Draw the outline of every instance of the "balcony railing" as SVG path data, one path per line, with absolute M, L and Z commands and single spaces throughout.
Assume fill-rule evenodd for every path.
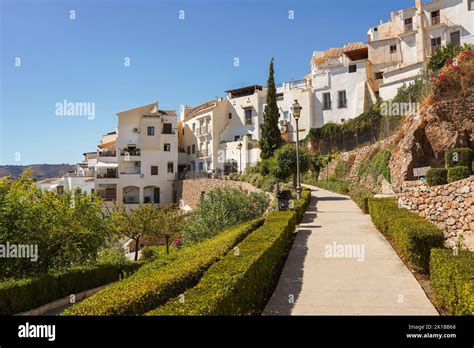
M 203 150 L 197 151 L 197 154 L 196 154 L 198 158 L 207 157 L 208 157 L 210 153 L 209 150 L 205 149 Z
M 116 200 L 116 192 L 111 191 L 113 192 L 102 190 L 97 190 L 96 192 L 98 196 L 102 198 L 105 201 L 112 201 Z
M 413 31 L 413 23 L 409 23 L 411 24 L 405 24 L 404 29 L 404 31 L 405 33 Z
M 116 157 L 116 151 L 102 151 L 104 152 L 99 152 L 98 156 L 101 157 Z
M 140 149 L 125 149 L 121 151 L 121 156 L 140 156 L 141 154 Z
M 441 16 L 435 16 L 437 17 L 432 17 L 431 20 L 431 24 L 432 26 L 439 25 L 441 22 Z
M 119 173 L 122 175 L 132 175 L 141 174 L 141 169 L 139 168 L 135 168 L 137 169 L 127 169 L 124 171 Z
M 115 173 L 98 173 L 96 174 L 96 178 L 102 179 L 107 178 L 118 178 L 118 176 L 117 172 L 113 172 Z
M 209 126 L 202 126 L 204 127 L 199 127 L 195 129 L 195 134 L 198 136 L 203 136 L 209 134 L 211 131 L 211 127 Z

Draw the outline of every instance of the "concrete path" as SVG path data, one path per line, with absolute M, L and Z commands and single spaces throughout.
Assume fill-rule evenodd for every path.
M 436 310 L 409 269 L 405 266 L 391 246 L 371 222 L 369 215 L 364 215 L 354 202 L 347 197 L 314 187 L 307 186 L 313 190 L 311 203 L 298 229 L 296 238 L 276 288 L 262 315 L 438 315 Z

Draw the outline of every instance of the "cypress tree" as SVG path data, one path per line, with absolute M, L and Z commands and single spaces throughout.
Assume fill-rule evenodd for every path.
M 276 150 L 284 144 L 284 141 L 281 135 L 278 122 L 279 118 L 279 113 L 276 98 L 276 88 L 274 78 L 274 73 L 273 58 L 271 59 L 269 71 L 269 77 L 267 83 L 267 89 L 266 104 L 264 112 L 264 122 L 261 131 L 262 133 L 260 142 L 261 158 L 264 159 L 270 158 Z

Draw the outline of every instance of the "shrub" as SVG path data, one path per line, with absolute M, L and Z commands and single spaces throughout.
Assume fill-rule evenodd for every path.
M 457 167 L 453 167 L 448 169 L 448 175 L 447 173 L 448 183 L 450 183 L 467 178 L 470 176 L 470 171 L 468 167 L 463 166 L 459 166 Z
M 474 315 L 474 252 L 465 250 L 458 251 L 458 255 L 454 255 L 452 250 L 432 249 L 430 267 L 431 283 L 436 299 L 446 310 L 451 315 Z
M 445 156 L 445 163 L 447 168 L 462 166 L 468 167 L 470 173 L 472 169 L 472 163 L 474 159 L 474 152 L 469 148 L 457 148 L 446 151 Z
M 306 210 L 309 205 L 311 198 L 311 192 L 309 189 L 303 188 L 300 200 L 295 200 L 294 203 L 293 208 L 296 214 L 296 221 L 299 223 L 302 219 Z
M 268 294 L 271 290 L 270 285 L 274 276 L 274 272 L 283 261 L 282 257 L 289 244 L 296 221 L 296 214 L 291 211 L 273 213 L 268 216 L 263 226 L 258 229 L 238 245 L 238 254 L 230 253 L 224 258 L 212 266 L 205 274 L 198 284 L 184 293 L 184 303 L 180 303 L 179 298 L 172 298 L 165 305 L 147 313 L 146 315 L 242 315 L 259 313 L 265 304 Z
M 162 245 L 154 245 L 152 246 L 146 246 L 142 249 L 141 258 L 140 260 L 143 260 L 147 262 L 156 260 L 163 257 L 167 257 L 166 248 L 166 246 Z M 178 249 L 172 245 L 169 249 L 170 254 L 174 252 Z
M 183 230 L 183 236 L 186 244 L 197 242 L 211 237 L 219 233 L 225 229 L 262 216 L 265 212 L 269 205 L 269 200 L 266 194 L 257 192 L 253 192 L 248 194 L 239 188 L 233 187 L 226 187 L 222 188 L 216 188 L 207 193 L 202 199 L 197 209 L 193 211 L 185 223 Z
M 0 283 L 0 315 L 10 315 L 38 307 L 44 304 L 75 293 L 107 284 L 118 280 L 125 275 L 134 272 L 143 265 L 141 262 L 116 265 L 100 265 L 92 267 L 77 267 L 63 272 L 50 274 L 43 274 L 33 278 L 14 280 L 10 280 Z
M 350 156 L 347 160 L 339 159 L 334 170 L 334 173 L 335 179 L 340 180 L 346 180 L 349 175 L 353 164 L 355 159 L 355 156 Z
M 450 44 L 448 44 L 437 49 L 432 55 L 428 63 L 428 67 L 431 71 L 435 72 L 441 69 L 445 65 L 448 60 L 452 60 L 461 52 L 463 48 L 461 47 Z
M 381 174 L 388 182 L 391 182 L 390 168 L 389 166 L 391 155 L 390 150 L 385 149 L 377 152 L 363 160 L 359 167 L 357 175 L 359 179 L 366 175 L 371 175 L 371 176 L 375 183 L 377 179 Z
M 64 315 L 140 315 L 164 303 L 169 299 L 180 294 L 188 288 L 194 286 L 210 266 L 221 258 L 232 248 L 250 233 L 262 225 L 264 219 L 258 219 L 233 228 L 221 233 L 213 238 L 190 246 L 184 247 L 177 251 L 144 266 L 132 276 L 116 284 L 110 286 L 78 304 L 65 310 Z
M 448 170 L 445 168 L 432 168 L 430 169 L 429 169 L 426 175 L 426 180 L 429 185 L 432 186 L 444 185 L 447 184 L 447 178 Z
M 97 263 L 100 264 L 113 264 L 120 265 L 129 263 L 129 261 L 126 256 L 125 257 L 124 250 L 120 247 L 106 247 L 108 248 L 103 248 L 99 250 L 97 258 Z
M 368 214 L 369 210 L 368 206 L 368 202 L 369 198 L 373 197 L 373 195 L 372 191 L 364 187 L 360 186 L 351 186 L 349 191 L 349 195 L 353 201 L 357 204 L 364 214 Z
M 385 198 L 379 199 L 371 198 L 369 201 L 369 211 L 374 225 L 393 242 L 398 253 L 408 262 L 412 265 L 421 268 L 425 273 L 429 273 L 429 268 L 430 250 L 433 248 L 442 248 L 444 243 L 444 236 L 441 230 L 423 218 L 405 209 L 399 208 L 395 200 L 391 198 Z
M 316 186 L 317 186 L 323 189 L 335 192 L 341 194 L 347 194 L 349 191 L 350 183 L 346 181 L 338 180 L 321 180 L 316 182 Z

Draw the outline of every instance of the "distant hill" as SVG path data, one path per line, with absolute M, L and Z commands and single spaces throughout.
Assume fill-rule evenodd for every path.
M 20 176 L 26 168 L 31 168 L 33 178 L 38 181 L 43 179 L 50 178 L 60 177 L 70 171 L 75 170 L 75 166 L 67 164 L 34 164 L 25 166 L 19 165 L 12 165 L 0 166 L 0 177 L 9 176 L 16 178 Z

